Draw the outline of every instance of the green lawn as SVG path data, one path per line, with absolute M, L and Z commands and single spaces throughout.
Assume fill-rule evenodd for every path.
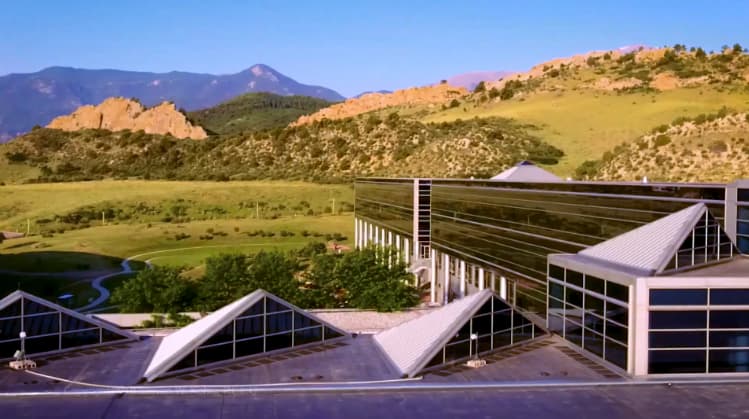
M 662 124 L 667 124 L 680 116 L 692 117 L 702 113 L 714 113 L 724 106 L 740 110 L 749 110 L 749 92 L 734 93 L 720 92 L 710 88 L 698 88 L 687 88 L 648 94 L 639 93 L 618 95 L 613 92 L 583 90 L 560 93 L 550 92 L 535 94 L 523 99 L 519 98 L 476 106 L 468 105 L 465 112 L 461 107 L 430 114 L 423 119 L 427 122 L 438 122 L 477 117 L 499 116 L 514 118 L 521 122 L 533 124 L 541 128 L 537 135 L 563 150 L 567 156 L 557 165 L 547 167 L 560 176 L 570 176 L 583 161 L 597 159 L 620 143 L 633 140 Z

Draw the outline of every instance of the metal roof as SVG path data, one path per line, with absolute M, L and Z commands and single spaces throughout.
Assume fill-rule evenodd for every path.
M 522 161 L 516 165 L 502 172 L 491 178 L 491 180 L 513 181 L 526 182 L 560 182 L 564 180 L 528 161 Z
M 633 269 L 648 272 L 652 274 L 663 271 L 682 243 L 692 231 L 696 224 L 708 209 L 703 203 L 699 203 L 601 243 L 580 251 L 578 255 L 595 259 Z
M 389 358 L 402 375 L 412 377 L 417 374 L 475 313 L 494 294 L 489 288 L 474 294 L 454 301 L 427 314 L 375 335 L 375 341 Z
M 343 335 L 348 334 L 333 326 L 314 315 L 262 289 L 259 289 L 190 324 L 167 336 L 163 339 L 145 371 L 144 376 L 148 381 L 152 381 L 169 369 L 211 337 L 218 332 L 264 297 L 269 298 L 298 312 Z

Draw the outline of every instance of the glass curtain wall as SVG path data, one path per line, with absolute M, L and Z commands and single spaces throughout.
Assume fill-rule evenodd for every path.
M 749 289 L 650 289 L 650 295 L 648 370 L 649 374 L 710 373 L 724 373 L 749 372 Z
M 412 239 L 413 229 L 414 201 L 413 180 L 373 180 L 371 181 L 356 181 L 355 186 L 355 202 L 356 218 L 365 219 L 379 226 Z
M 430 368 L 466 360 L 477 354 L 487 353 L 505 347 L 542 336 L 546 333 L 497 297 L 492 297 L 463 325 L 452 339 L 445 345 L 440 350 L 430 361 L 425 368 Z M 476 334 L 478 339 L 471 341 L 471 334 Z
M 342 336 L 340 333 L 308 317 L 303 313 L 269 298 L 264 297 L 216 333 L 172 367 L 169 371 L 177 371 L 282 349 L 291 348 L 316 342 L 321 342 Z
M 749 253 L 749 189 L 738 189 L 738 196 L 737 221 L 737 246 L 740 251 L 744 253 Z
M 626 370 L 627 364 L 629 305 L 629 287 L 610 281 L 550 264 L 548 276 L 548 327 L 572 343 Z
M 13 357 L 14 353 L 22 348 L 19 335 L 22 330 L 26 333 L 25 346 L 26 354 L 32 354 L 56 351 L 130 339 L 126 336 L 118 334 L 82 319 L 66 314 L 52 307 L 40 304 L 34 301 L 22 297 L 17 301 L 0 311 L 0 359 Z

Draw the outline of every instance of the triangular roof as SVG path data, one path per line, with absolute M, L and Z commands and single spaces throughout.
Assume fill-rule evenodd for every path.
M 333 330 L 341 335 L 347 335 L 347 333 L 325 322 L 314 315 L 262 289 L 259 289 L 190 324 L 167 336 L 163 339 L 145 371 L 144 376 L 148 381 L 152 381 L 172 367 L 215 334 L 227 326 L 237 317 L 265 298 L 273 300 L 319 323 L 325 327 Z
M 653 274 L 663 271 L 684 241 L 691 233 L 695 226 L 705 215 L 707 208 L 704 203 L 699 203 L 669 215 L 603 242 L 578 252 L 579 255 L 628 268 Z
M 131 332 L 123 330 L 109 323 L 96 318 L 85 315 L 52 302 L 20 290 L 17 290 L 0 300 L 0 312 L 9 308 L 14 304 L 20 301 L 23 305 L 25 301 L 30 301 L 39 305 L 48 310 L 40 314 L 59 312 L 79 321 L 98 327 L 120 336 L 128 340 L 136 340 L 140 338 Z M 30 318 L 41 313 L 24 313 L 24 317 Z M 60 326 L 58 323 L 56 331 L 51 330 L 46 333 L 61 333 Z M 34 337 L 30 333 L 29 338 Z M 90 345 L 80 345 L 84 347 Z M 50 324 L 54 326 L 55 322 Z M 28 334 L 32 331 L 26 331 Z
M 560 182 L 562 179 L 551 173 L 537 166 L 529 161 L 525 160 L 491 178 L 491 180 L 513 181 L 524 182 Z
M 420 317 L 379 333 L 375 337 L 376 342 L 402 375 L 412 377 L 421 371 L 425 366 L 486 302 L 495 295 L 489 288 L 457 300 Z

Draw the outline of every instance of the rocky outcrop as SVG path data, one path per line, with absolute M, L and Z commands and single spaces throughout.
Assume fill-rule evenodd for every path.
M 130 130 L 135 131 L 142 130 L 149 134 L 168 134 L 178 138 L 203 139 L 208 136 L 202 127 L 192 125 L 182 113 L 178 111 L 173 103 L 166 102 L 148 109 L 136 101 L 122 98 L 110 98 L 96 106 L 82 106 L 69 115 L 56 118 L 46 127 L 68 131 L 76 131 L 82 129 L 104 129 L 112 131 Z
M 468 90 L 444 83 L 434 85 L 405 89 L 386 94 L 378 93 L 365 94 L 358 98 L 349 99 L 344 102 L 330 106 L 310 115 L 301 117 L 292 125 L 301 125 L 324 119 L 341 119 L 384 108 L 395 106 L 405 106 L 439 104 L 444 104 L 452 99 L 459 98 L 468 94 Z

